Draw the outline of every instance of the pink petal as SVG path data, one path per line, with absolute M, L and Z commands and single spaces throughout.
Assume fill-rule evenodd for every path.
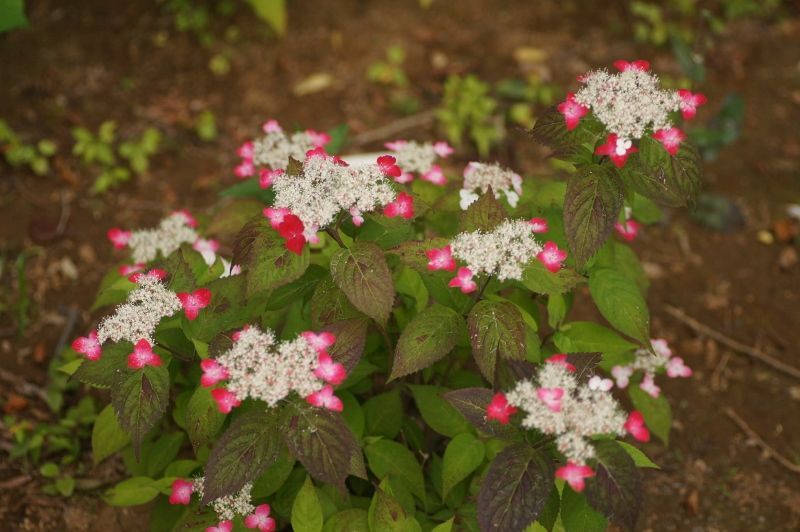
M 235 394 L 224 388 L 217 388 L 211 391 L 212 398 L 214 399 L 217 404 L 218 409 L 221 413 L 226 414 L 230 413 L 234 407 L 238 407 L 241 403 Z
M 277 120 L 271 119 L 267 121 L 262 125 L 262 131 L 265 133 L 279 133 L 283 131 Z
M 511 416 L 517 412 L 517 408 L 509 404 L 506 397 L 502 392 L 498 392 L 493 397 L 487 408 L 486 418 L 499 421 L 502 424 L 508 424 Z
M 446 158 L 453 153 L 454 153 L 454 149 L 446 142 L 442 141 L 437 141 L 439 142 L 434 143 L 433 147 L 434 151 L 439 157 Z
M 173 505 L 186 505 L 190 504 L 192 492 L 195 490 L 192 482 L 181 479 L 176 479 L 171 486 L 171 493 L 169 497 L 169 503 Z
M 120 249 L 126 247 L 131 237 L 132 233 L 118 228 L 112 228 L 107 231 L 107 238 L 111 241 L 115 248 Z
M 422 174 L 421 179 L 422 179 L 436 185 L 443 186 L 447 184 L 447 180 L 441 168 L 437 165 L 433 165 L 429 170 Z
M 547 363 L 560 365 L 566 368 L 568 372 L 575 372 L 576 368 L 573 364 L 568 361 L 567 355 L 562 353 L 558 353 L 551 356 L 544 360 Z
M 542 218 L 533 218 L 528 221 L 532 227 L 532 233 L 546 233 L 549 229 L 548 224 L 546 219 Z
M 646 442 L 650 440 L 650 433 L 644 422 L 642 414 L 638 411 L 635 410 L 630 413 L 628 418 L 624 425 L 624 427 L 637 441 Z

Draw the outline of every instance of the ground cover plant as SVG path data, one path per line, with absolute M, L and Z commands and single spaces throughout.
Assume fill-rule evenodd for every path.
M 638 59 L 582 75 L 579 89 L 541 116 L 529 134 L 573 170 L 567 182 L 539 181 L 487 161 L 471 161 L 458 179 L 443 170 L 453 150 L 446 142 L 391 141 L 385 154 L 363 163 L 337 156 L 333 136 L 311 130 L 289 132 L 270 119 L 259 137 L 239 147 L 236 193 L 207 220 L 178 210 L 149 229 L 110 228 L 107 235 L 124 260 L 103 279 L 94 308 L 107 310 L 97 326 L 71 345 L 85 359 L 66 368 L 77 381 L 109 390 L 111 401 L 95 419 L 91 443 L 96 463 L 119 451 L 132 476 L 105 493 L 110 505 L 135 505 L 153 501 L 153 529 L 366 530 L 605 530 L 609 521 L 631 530 L 642 505 L 640 467 L 657 467 L 631 443 L 657 437 L 667 443 L 672 414 L 657 385 L 658 376 L 688 377 L 691 371 L 663 340 L 651 339 L 644 271 L 628 245 L 642 224 L 658 220 L 658 204 L 690 205 L 699 190 L 699 154 L 676 123 L 692 119 L 706 98 L 687 90 L 664 90 L 646 62 Z M 608 324 L 568 319 L 572 301 L 588 294 Z

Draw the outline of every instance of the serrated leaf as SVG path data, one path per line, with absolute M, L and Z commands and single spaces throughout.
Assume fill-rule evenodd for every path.
M 369 532 L 368 515 L 368 511 L 360 508 L 351 508 L 339 512 L 330 517 L 325 523 L 323 528 L 323 532 Z
M 131 438 L 135 454 L 138 458 L 142 441 L 148 431 L 154 427 L 166 411 L 169 398 L 169 373 L 165 366 L 147 366 L 143 369 L 121 374 L 111 391 L 111 400 L 119 423 Z
M 553 156 L 560 157 L 565 157 L 573 153 L 576 147 L 575 139 L 571 136 L 566 128 L 564 116 L 558 110 L 555 105 L 544 110 L 537 118 L 533 128 L 529 132 L 530 137 L 536 142 L 553 150 Z
M 265 469 L 257 479 L 253 483 L 253 487 L 251 491 L 251 497 L 254 499 L 261 499 L 266 498 L 279 490 L 286 481 L 292 472 L 296 461 L 290 454 L 285 444 L 281 449 L 275 461 Z
M 296 496 L 292 507 L 291 516 L 291 524 L 294 532 L 321 532 L 323 525 L 323 511 L 316 491 L 311 479 L 307 476 L 305 482 Z
M 391 275 L 382 250 L 375 244 L 368 242 L 357 242 L 352 247 L 341 249 L 335 252 L 331 258 L 330 267 L 333 280 L 356 308 L 383 326 L 386 322 L 394 304 L 395 292 Z
M 300 461 L 315 479 L 342 487 L 351 467 L 352 456 L 361 452 L 358 443 L 349 427 L 339 415 L 326 409 L 315 408 L 299 403 L 294 405 L 288 416 L 288 423 L 283 432 L 284 439 L 294 457 Z
M 625 450 L 632 459 L 637 468 L 647 468 L 660 469 L 660 467 L 654 462 L 641 450 L 633 445 L 623 441 L 617 441 L 617 444 Z
M 93 461 L 96 466 L 105 459 L 125 447 L 131 441 L 129 435 L 124 432 L 117 419 L 112 406 L 109 403 L 100 413 L 95 420 L 92 431 L 92 447 Z
M 411 391 L 418 409 L 426 424 L 438 433 L 451 438 L 469 430 L 469 425 L 466 419 L 441 395 L 448 390 L 439 386 L 427 385 L 408 385 Z
M 111 388 L 127 370 L 127 357 L 133 350 L 133 345 L 129 342 L 120 342 L 115 344 L 105 345 L 102 349 L 101 359 L 93 361 L 86 358 L 71 377 L 85 384 L 100 388 Z
M 525 338 L 525 327 L 522 315 L 514 303 L 483 300 L 477 303 L 471 310 L 467 319 L 473 356 L 484 376 L 490 383 L 494 383 L 495 373 L 495 366 L 499 357 L 508 360 L 524 360 L 526 355 Z
M 482 530 L 486 531 L 521 532 L 537 518 L 547 502 L 553 486 L 554 465 L 551 458 L 526 443 L 517 443 L 508 447 L 494 458 L 483 480 L 478 497 L 477 516 Z
M 408 518 L 405 511 L 399 503 L 382 489 L 376 489 L 371 502 L 368 513 L 368 519 L 369 529 L 374 532 L 410 532 L 407 522 Z
M 389 380 L 393 380 L 428 367 L 448 354 L 455 345 L 458 339 L 458 334 L 464 329 L 464 319 L 452 309 L 437 304 L 432 306 L 420 313 L 408 324 L 399 337 Z
M 311 323 L 313 329 L 319 329 L 332 323 L 355 318 L 364 317 L 350 302 L 342 290 L 339 289 L 331 278 L 327 277 L 322 279 L 315 290 L 310 302 L 311 310 Z
M 212 280 L 208 275 L 209 271 L 209 267 L 200 253 L 195 250 L 188 244 L 184 244 L 163 260 L 161 267 L 169 273 L 167 284 L 169 289 L 174 292 L 188 292 L 205 283 Z
M 492 230 L 509 216 L 502 205 L 495 197 L 490 186 L 487 191 L 481 195 L 479 199 L 472 203 L 467 209 L 462 216 L 460 227 L 461 232 L 465 232 L 482 231 L 487 232 Z
M 252 219 L 260 215 L 263 208 L 263 202 L 252 198 L 242 198 L 226 202 L 214 215 L 205 231 L 207 235 L 222 236 L 231 236 L 235 235 Z
M 413 494 L 425 501 L 425 484 L 422 469 L 411 451 L 399 443 L 388 440 L 380 440 L 366 446 L 365 451 L 370 470 L 379 478 L 383 479 L 390 476 L 400 482 Z
M 450 243 L 449 239 L 439 237 L 420 241 L 410 241 L 404 242 L 388 250 L 387 253 L 398 256 L 403 263 L 407 266 L 422 274 L 430 274 L 431 272 L 427 266 L 429 259 L 427 258 L 426 251 L 431 249 L 444 247 Z
M 186 430 L 193 448 L 197 451 L 202 446 L 210 442 L 221 428 L 225 421 L 225 415 L 219 412 L 217 405 L 212 396 L 209 388 L 199 386 L 192 394 L 186 406 Z
M 670 404 L 663 394 L 656 399 L 640 388 L 638 384 L 632 384 L 629 388 L 629 392 L 634 408 L 642 413 L 645 423 L 652 433 L 664 442 L 665 446 L 669 444 L 669 436 L 672 420 L 672 414 Z
M 442 474 L 442 495 L 444 499 L 452 488 L 467 477 L 478 468 L 483 461 L 485 454 L 484 444 L 470 433 L 461 433 L 454 438 L 448 443 L 443 457 Z
M 318 265 L 311 264 L 301 277 L 294 281 L 279 287 L 272 292 L 267 300 L 266 310 L 280 310 L 284 309 L 297 301 L 306 301 L 312 293 L 313 294 L 320 282 L 328 276 L 328 270 Z
M 537 260 L 530 263 L 523 274 L 522 282 L 529 291 L 539 294 L 565 294 L 586 280 L 586 279 L 577 272 L 568 268 L 562 268 L 554 273 L 549 270 L 540 262 Z
M 556 347 L 562 352 L 597 352 L 614 355 L 631 351 L 637 348 L 636 344 L 630 342 L 612 330 L 599 324 L 579 321 L 580 322 L 572 322 L 562 325 L 561 329 L 554 333 L 553 338 Z
M 414 226 L 406 220 L 398 217 L 394 218 L 389 218 L 382 215 L 366 214 L 364 223 L 359 229 L 357 239 L 361 241 L 368 241 L 373 242 L 384 249 L 390 248 L 414 238 Z
M 699 152 L 692 142 L 684 140 L 676 156 L 671 156 L 658 141 L 646 136 L 639 140 L 638 150 L 621 173 L 623 181 L 635 191 L 654 201 L 665 205 L 679 207 L 693 204 L 700 190 L 702 183 L 701 175 L 702 165 Z
M 136 506 L 147 503 L 159 495 L 160 491 L 156 486 L 156 481 L 148 477 L 134 477 L 125 480 L 119 483 L 107 491 L 103 496 L 104 501 L 112 506 L 124 507 L 129 506 Z
M 348 373 L 353 370 L 361 359 L 365 347 L 369 320 L 365 317 L 360 317 L 331 323 L 319 328 L 321 330 L 333 333 L 336 337 L 336 342 L 328 351 L 332 358 L 336 361 L 343 364 Z
M 594 510 L 588 503 L 583 493 L 577 493 L 567 486 L 565 486 L 561 498 L 561 521 L 564 526 L 565 532 L 606 532 L 608 528 L 608 521 L 602 514 Z
M 644 299 L 635 282 L 630 279 L 620 272 L 607 268 L 601 268 L 591 272 L 589 280 L 589 288 L 593 299 L 598 309 L 606 320 L 619 331 L 639 341 L 644 345 L 649 342 L 650 326 L 649 310 Z
M 628 453 L 616 442 L 612 440 L 599 440 L 594 443 L 596 453 L 597 463 L 595 467 L 596 475 L 588 479 L 584 493 L 589 504 L 604 515 L 611 521 L 633 531 L 641 509 L 643 498 L 643 485 L 640 474 Z
M 401 429 L 404 416 L 402 403 L 399 390 L 396 388 L 388 392 L 378 395 L 372 397 L 365 402 L 363 406 L 365 416 L 366 430 L 367 434 L 373 436 L 382 436 L 389 439 L 395 438 Z
M 260 313 L 262 306 L 261 299 L 257 297 L 248 297 L 245 277 L 237 275 L 217 279 L 205 285 L 211 292 L 211 300 L 208 306 L 200 311 L 196 319 L 185 321 L 184 330 L 189 337 L 194 341 L 209 343 L 221 333 L 233 329 L 243 326 Z
M 621 185 L 613 170 L 599 165 L 591 165 L 583 167 L 569 178 L 564 204 L 564 225 L 570 248 L 578 266 L 582 267 L 589 258 L 593 256 L 610 234 L 618 217 L 623 204 L 623 197 Z
M 273 410 L 264 412 L 263 407 L 246 412 L 235 419 L 215 445 L 205 466 L 203 504 L 207 504 L 215 499 L 238 492 L 245 484 L 254 480 L 278 458 L 281 448 L 281 429 L 278 424 L 277 413 Z
M 503 439 L 509 439 L 518 435 L 518 431 L 511 425 L 503 425 L 498 422 L 486 419 L 486 410 L 494 394 L 492 390 L 484 388 L 464 388 L 443 393 L 443 397 L 475 427 L 481 432 L 491 436 Z

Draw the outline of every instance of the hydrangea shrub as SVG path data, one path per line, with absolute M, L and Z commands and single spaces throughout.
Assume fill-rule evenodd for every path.
M 619 72 L 595 71 L 581 77 L 582 88 L 539 118 L 531 134 L 573 169 L 565 183 L 526 178 L 495 163 L 469 162 L 461 178 L 449 181 L 439 162 L 453 153 L 448 144 L 399 140 L 385 144 L 390 153 L 359 163 L 327 153 L 331 137 L 311 130 L 288 134 L 273 120 L 263 126 L 263 136 L 241 146 L 235 174 L 244 180 L 212 217 L 196 219 L 186 211 L 175 212 L 150 229 L 108 231 L 109 239 L 126 260 L 103 280 L 94 309 L 108 309 L 96 327 L 71 345 L 85 360 L 73 366 L 75 380 L 109 390 L 111 401 L 95 423 L 92 444 L 96 462 L 120 452 L 132 476 L 104 494 L 109 504 L 134 505 L 153 501 L 151 524 L 157 530 L 423 530 L 552 530 L 557 523 L 568 531 L 605 530 L 609 521 L 631 530 L 641 507 L 642 481 L 638 468 L 656 466 L 630 442 L 668 439 L 671 415 L 656 376 L 689 377 L 692 370 L 661 340 L 651 340 L 644 271 L 627 243 L 659 216 L 655 203 L 686 206 L 700 189 L 697 151 L 672 121 L 692 118 L 703 95 L 663 90 L 645 61 L 617 62 Z M 567 319 L 574 299 L 589 296 L 603 317 L 603 323 Z

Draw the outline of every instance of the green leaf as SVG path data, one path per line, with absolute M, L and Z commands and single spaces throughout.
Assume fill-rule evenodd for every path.
M 612 440 L 599 440 L 594 443 L 597 461 L 595 476 L 587 479 L 585 492 L 586 499 L 592 507 L 604 514 L 608 519 L 630 530 L 634 529 L 643 501 L 643 485 L 641 476 L 635 465 L 633 460 L 623 448 L 616 442 Z
M 644 344 L 649 343 L 650 325 L 649 312 L 645 301 L 635 282 L 630 279 L 620 272 L 607 268 L 601 268 L 592 272 L 589 279 L 589 288 L 593 299 L 600 312 L 607 321 L 619 331 Z
M 465 388 L 446 392 L 442 397 L 463 415 L 466 420 L 481 432 L 491 436 L 503 439 L 512 438 L 519 434 L 512 425 L 503 425 L 496 421 L 486 419 L 486 410 L 494 395 L 494 391 L 484 388 Z
M 690 205 L 694 203 L 702 185 L 701 174 L 702 163 L 697 148 L 689 141 L 684 141 L 676 155 L 672 157 L 659 142 L 646 135 L 639 141 L 638 150 L 621 173 L 623 181 L 636 192 L 658 203 L 677 207 Z
M 260 215 L 263 208 L 263 202 L 253 198 L 241 198 L 225 202 L 221 208 L 215 213 L 206 229 L 207 235 L 224 236 L 231 236 L 235 235 L 251 220 Z
M 639 346 L 625 339 L 611 329 L 595 323 L 578 321 L 564 324 L 553 336 L 554 343 L 560 352 L 568 353 L 589 352 L 598 352 L 613 356 L 632 351 Z
M 543 294 L 563 294 L 568 292 L 586 279 L 572 269 L 563 268 L 555 273 L 548 271 L 540 261 L 537 260 L 532 262 L 525 270 L 522 282 L 528 289 L 536 293 Z
M 330 142 L 325 147 L 326 152 L 330 154 L 339 154 L 344 146 L 347 140 L 349 129 L 348 124 L 342 123 L 328 130 L 328 133 L 331 138 Z
M 25 13 L 25 4 L 24 0 L 3 0 L 0 4 L 0 34 L 19 28 L 28 27 L 29 23 Z
M 368 515 L 368 511 L 360 508 L 351 508 L 342 511 L 335 514 L 326 521 L 322 532 L 369 532 Z
M 40 467 L 39 471 L 42 476 L 46 478 L 54 478 L 59 475 L 60 470 L 57 464 L 50 462 L 44 464 Z
M 330 267 L 333 280 L 356 308 L 383 326 L 386 322 L 394 304 L 395 292 L 391 275 L 382 250 L 375 244 L 368 242 L 357 242 L 350 248 L 344 248 L 336 251 L 331 258 Z
M 487 232 L 492 230 L 509 216 L 502 205 L 495 197 L 490 186 L 487 191 L 481 195 L 479 199 L 472 203 L 467 209 L 462 216 L 460 227 L 461 232 L 467 232 L 482 231 Z
M 107 491 L 103 496 L 106 503 L 112 506 L 136 506 L 147 503 L 159 495 L 160 491 L 156 486 L 156 482 L 152 479 L 148 477 L 133 477 L 119 483 Z
M 642 413 L 645 423 L 652 433 L 664 442 L 665 446 L 669 444 L 669 436 L 672 420 L 672 414 L 670 405 L 666 398 L 663 394 L 656 398 L 644 391 L 637 385 L 632 384 L 628 389 L 634 408 Z
M 224 198 L 249 198 L 254 199 L 260 202 L 263 209 L 263 204 L 271 204 L 274 200 L 275 194 L 273 188 L 261 189 L 258 179 L 247 179 L 233 185 L 219 192 L 219 197 Z
M 459 335 L 464 328 L 464 320 L 460 315 L 450 308 L 435 304 L 419 314 L 408 324 L 399 337 L 389 380 L 393 380 L 428 367 L 448 354 L 456 344 Z
M 92 444 L 93 462 L 96 465 L 109 456 L 120 450 L 130 443 L 130 437 L 124 431 L 118 422 L 112 406 L 109 404 L 100 412 L 95 420 L 92 432 Z
M 234 240 L 232 263 L 243 266 L 246 282 L 246 293 L 248 297 L 267 294 L 272 290 L 295 280 L 302 276 L 309 264 L 309 251 L 308 246 L 304 247 L 300 255 L 295 254 L 286 248 L 284 241 L 264 216 L 258 215 L 244 226 Z
M 106 344 L 102 349 L 102 354 L 100 359 L 95 361 L 84 359 L 82 363 L 75 372 L 72 377 L 80 382 L 99 388 L 111 388 L 127 371 L 127 357 L 133 350 L 133 345 L 128 342 L 121 342 L 114 344 Z
M 125 277 L 118 276 L 118 272 L 114 271 L 109 273 L 109 279 L 114 279 L 106 284 L 104 280 L 90 309 L 92 311 L 96 310 L 105 306 L 118 304 L 126 300 L 129 293 L 137 286 Z
M 469 430 L 469 422 L 441 395 L 448 390 L 439 386 L 421 385 L 409 385 L 416 404 L 424 420 L 434 431 L 445 436 L 452 438 Z
M 286 33 L 287 20 L 286 0 L 246 0 L 251 6 L 256 15 L 269 25 L 278 35 L 282 36 Z
M 649 468 L 660 469 L 660 467 L 654 462 L 642 451 L 638 448 L 624 441 L 616 441 L 628 454 L 633 460 L 637 468 Z
M 263 499 L 268 497 L 279 490 L 287 480 L 292 472 L 295 464 L 295 460 L 290 454 L 286 446 L 282 446 L 277 458 L 272 464 L 267 467 L 253 483 L 253 487 L 251 491 L 251 497 L 254 499 Z
M 524 360 L 526 355 L 525 336 L 525 325 L 520 311 L 514 303 L 483 300 L 477 303 L 471 310 L 467 319 L 473 356 L 479 368 L 485 377 L 490 383 L 494 383 L 496 362 L 499 357 L 508 360 Z
M 574 257 L 579 268 L 583 266 L 589 258 L 593 256 L 610 234 L 618 217 L 623 204 L 623 196 L 620 182 L 611 169 L 599 165 L 583 166 L 580 171 L 569 178 L 564 205 L 564 222 L 567 238 Z
M 354 318 L 363 318 L 363 315 L 353 306 L 345 295 L 336 285 L 331 278 L 323 278 L 319 283 L 316 288 L 310 302 L 311 310 L 311 320 L 312 328 L 316 330 L 333 323 Z
M 554 465 L 551 458 L 526 443 L 517 443 L 506 448 L 494 458 L 482 482 L 478 496 L 477 515 L 482 531 L 522 531 L 537 518 L 547 502 L 553 486 Z
M 177 456 L 185 440 L 185 436 L 183 432 L 175 432 L 163 435 L 147 450 L 141 464 L 145 467 L 145 472 L 149 477 L 158 478 Z
M 561 500 L 561 521 L 566 532 L 605 532 L 608 528 L 608 521 L 602 514 L 596 511 L 587 503 L 586 498 L 583 493 L 577 493 L 567 486 L 565 486 L 562 493 Z
M 381 436 L 391 439 L 395 438 L 400 431 L 402 425 L 404 414 L 399 388 L 396 388 L 388 392 L 372 397 L 364 403 L 363 408 L 365 416 L 366 428 L 366 434 L 373 436 Z
M 321 409 L 297 403 L 289 415 L 288 424 L 282 432 L 286 443 L 294 457 L 299 460 L 316 480 L 333 484 L 343 488 L 346 477 L 351 471 L 352 461 L 363 463 L 360 447 L 351 430 L 339 415 L 326 409 Z
M 211 292 L 211 300 L 208 306 L 200 311 L 195 320 L 184 320 L 184 331 L 192 341 L 199 341 L 205 343 L 209 343 L 221 333 L 244 325 L 260 313 L 263 306 L 259 298 L 248 297 L 246 293 L 246 278 L 242 275 L 237 275 L 217 279 L 205 285 Z
M 236 493 L 245 484 L 255 479 L 270 465 L 276 461 L 281 448 L 281 430 L 278 425 L 275 411 L 268 411 L 258 408 L 241 415 L 231 424 L 219 440 L 212 451 L 205 467 L 205 475 L 203 505 L 220 497 Z
M 574 139 L 566 128 L 564 117 L 558 110 L 556 106 L 551 106 L 542 112 L 536 120 L 534 126 L 528 133 L 534 141 L 538 143 L 554 150 L 553 156 L 560 158 L 567 157 L 575 151 L 576 143 Z
M 213 438 L 222 427 L 225 421 L 225 415 L 219 412 L 217 405 L 211 394 L 210 388 L 199 386 L 192 394 L 186 406 L 186 430 L 193 448 L 197 451 L 202 446 L 211 442 Z
M 399 503 L 383 490 L 379 488 L 376 489 L 368 511 L 368 522 L 370 531 L 375 532 L 410 532 L 407 514 Z
M 351 319 L 332 323 L 318 329 L 333 333 L 336 337 L 336 342 L 328 351 L 334 360 L 343 364 L 349 375 L 352 370 L 356 367 L 363 354 L 366 342 L 369 321 L 366 317 Z
M 138 458 L 142 441 L 147 433 L 156 425 L 166 411 L 169 398 L 169 373 L 164 366 L 147 366 L 143 369 L 121 375 L 118 381 L 111 390 L 111 401 L 121 427 L 128 433 L 132 440 L 134 452 Z
M 444 522 L 434 527 L 430 532 L 452 532 L 453 523 L 455 518 L 451 516 L 451 518 Z
M 482 442 L 469 433 L 463 433 L 458 435 L 449 442 L 444 453 L 442 473 L 442 495 L 444 499 L 454 486 L 465 479 L 482 464 L 485 454 L 485 450 Z
M 373 242 L 384 249 L 391 248 L 414 238 L 414 226 L 406 220 L 402 218 L 390 218 L 382 215 L 372 214 L 368 214 L 364 216 L 365 220 L 358 233 L 358 240 Z
M 420 499 L 425 501 L 425 484 L 422 469 L 410 450 L 396 442 L 388 440 L 379 440 L 367 446 L 365 451 L 370 469 L 381 480 L 388 476 L 402 483 L 409 491 Z
M 323 525 L 323 512 L 314 486 L 309 476 L 307 476 L 305 482 L 296 496 L 292 507 L 291 516 L 291 521 L 292 529 L 296 532 L 321 532 Z

